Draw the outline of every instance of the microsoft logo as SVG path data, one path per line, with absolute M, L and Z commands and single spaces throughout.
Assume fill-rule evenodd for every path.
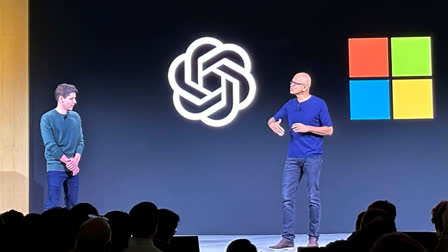
M 349 67 L 350 113 L 351 120 L 405 119 L 433 119 L 432 75 L 431 66 L 431 37 L 382 37 L 380 38 L 348 38 Z

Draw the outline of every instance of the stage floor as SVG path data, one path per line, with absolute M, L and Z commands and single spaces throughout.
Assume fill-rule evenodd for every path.
M 256 246 L 258 251 L 272 251 L 268 247 L 277 243 L 281 239 L 281 235 L 199 235 L 199 244 L 201 252 L 225 252 L 227 245 L 233 240 L 242 238 L 250 240 L 252 244 Z M 324 246 L 330 242 L 341 239 L 345 239 L 351 234 L 347 233 L 339 233 L 335 234 L 321 234 L 319 240 L 319 246 Z M 308 240 L 308 236 L 304 234 L 297 234 L 295 240 L 295 247 L 306 246 Z M 296 251 L 294 250 L 287 250 L 290 251 Z

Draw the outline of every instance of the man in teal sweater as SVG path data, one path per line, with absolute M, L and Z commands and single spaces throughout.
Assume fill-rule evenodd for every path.
M 80 115 L 72 109 L 76 103 L 76 96 L 78 91 L 74 85 L 64 83 L 57 86 L 55 92 L 55 96 L 58 106 L 42 115 L 40 125 L 41 133 L 45 147 L 45 156 L 47 163 L 47 170 L 48 192 L 45 206 L 45 210 L 57 207 L 60 199 L 60 194 L 61 188 L 63 185 L 65 196 L 65 206 L 69 209 L 73 207 L 77 202 L 79 183 L 79 163 L 84 146 Z

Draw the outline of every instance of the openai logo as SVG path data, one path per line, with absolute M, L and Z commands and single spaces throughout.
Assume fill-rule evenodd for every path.
M 168 75 L 169 84 L 173 90 L 173 102 L 176 109 L 182 116 L 190 120 L 200 120 L 207 125 L 214 127 L 220 127 L 228 124 L 235 119 L 239 111 L 249 106 L 255 97 L 256 89 L 256 84 L 254 78 L 251 73 L 251 63 L 248 54 L 240 46 L 233 44 L 225 44 L 215 38 L 207 37 L 203 37 L 193 42 L 187 49 L 185 53 L 177 57 L 171 64 L 169 68 Z

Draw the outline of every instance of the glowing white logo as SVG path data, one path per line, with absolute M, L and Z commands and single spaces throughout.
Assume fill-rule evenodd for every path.
M 179 56 L 171 63 L 168 73 L 169 84 L 173 90 L 173 100 L 176 110 L 184 117 L 191 120 L 200 120 L 209 126 L 218 127 L 226 125 L 236 118 L 239 111 L 247 107 L 254 99 L 256 91 L 256 84 L 251 72 L 251 63 L 248 54 L 240 47 L 234 44 L 224 44 L 219 40 L 209 37 L 204 37 L 193 42 L 187 49 L 186 53 Z M 232 107 L 230 113 L 223 118 L 219 119 L 215 119 L 209 118 L 226 106 L 227 88 L 228 84 L 232 85 L 233 92 Z M 218 102 L 200 112 L 192 112 L 187 110 L 181 103 L 181 97 L 187 100 L 197 106 L 201 106 L 212 99 L 221 96 Z M 225 72 L 221 69 L 223 66 L 235 72 L 244 77 L 248 84 L 248 91 L 246 98 L 240 98 L 240 80 L 230 74 Z M 220 77 L 220 87 L 215 90 L 210 90 L 204 87 L 204 78 L 211 73 Z M 242 59 L 243 66 L 240 65 L 225 57 L 205 68 L 203 67 L 206 63 L 210 64 L 213 59 L 222 54 L 223 52 L 228 53 L 230 52 L 235 53 Z M 180 86 L 176 79 L 176 72 L 182 63 L 184 64 L 184 83 L 186 84 L 202 97 L 200 97 L 186 90 Z M 212 49 L 201 55 L 194 54 L 197 59 L 197 82 L 192 80 L 192 63 L 193 53 L 197 53 L 197 49 L 207 49 L 213 47 Z

